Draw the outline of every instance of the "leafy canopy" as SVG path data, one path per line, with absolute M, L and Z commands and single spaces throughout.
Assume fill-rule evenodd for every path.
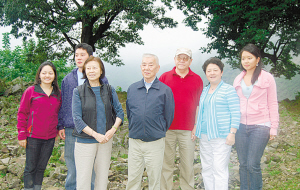
M 261 50 L 262 57 L 266 65 L 271 65 L 271 72 L 276 76 L 284 75 L 287 79 L 291 79 L 295 75 L 300 73 L 300 66 L 292 61 L 292 56 L 298 56 L 300 49 L 300 5 L 298 0 L 254 0 L 250 1 L 238 0 L 180 0 L 176 2 L 178 8 L 182 10 L 186 16 L 185 23 L 195 30 L 199 30 L 197 23 L 201 21 L 203 15 L 208 19 L 207 27 L 201 29 L 207 37 L 213 41 L 205 47 L 202 47 L 203 52 L 209 53 L 213 50 L 217 50 L 220 58 L 228 58 L 230 64 L 235 68 L 240 66 L 238 60 L 239 52 L 247 43 L 252 43 L 258 46 Z
M 101 53 L 101 58 L 105 61 L 118 65 L 124 64 L 119 58 L 118 49 L 129 43 L 144 44 L 138 32 L 143 30 L 144 25 L 151 24 L 162 29 L 169 27 L 174 27 L 178 24 L 170 18 L 164 16 L 166 6 L 157 6 L 153 4 L 157 1 L 155 0 L 85 0 L 0 0 L 0 26 L 12 26 L 11 33 L 16 37 L 24 37 L 31 36 L 34 32 L 38 38 L 46 41 L 57 48 L 56 51 L 65 51 L 72 53 L 77 43 L 89 43 L 95 50 L 99 49 Z M 173 7 L 169 6 L 170 10 Z
M 11 51 L 9 34 L 4 32 L 2 43 L 2 49 L 0 49 L 0 79 L 4 80 L 7 82 L 11 81 L 16 78 L 19 77 L 28 82 L 32 82 L 35 80 L 35 76 L 39 66 L 42 62 L 46 61 L 49 56 L 48 53 L 54 53 L 44 44 L 47 44 L 43 41 L 38 41 L 38 44 L 32 39 L 24 41 L 23 42 L 22 48 L 18 46 Z M 74 67 L 67 66 L 66 60 L 62 59 L 56 59 L 51 61 L 56 67 L 58 75 L 58 84 L 60 85 L 65 75 L 69 73 Z

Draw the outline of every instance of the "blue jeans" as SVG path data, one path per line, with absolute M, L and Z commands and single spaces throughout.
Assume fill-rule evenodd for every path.
M 65 186 L 66 190 L 75 190 L 76 188 L 76 170 L 74 156 L 74 152 L 76 137 L 72 136 L 73 129 L 71 128 L 65 128 L 65 151 L 64 156 L 66 164 L 66 165 L 68 169 Z
M 239 129 L 236 134 L 236 148 L 240 165 L 239 169 L 240 177 L 240 190 L 262 190 L 262 175 L 260 165 L 261 158 L 264 152 L 264 150 L 269 140 L 270 136 L 270 128 L 266 126 L 256 125 L 248 125 L 240 124 Z
M 65 128 L 65 151 L 64 156 L 66 164 L 66 165 L 68 169 L 65 186 L 66 190 L 75 190 L 76 188 L 76 170 L 74 152 L 76 139 L 77 138 L 72 135 L 73 129 L 71 128 Z M 94 188 L 94 185 L 95 175 L 93 170 L 92 179 L 91 190 L 95 189 Z
M 26 162 L 24 172 L 24 188 L 27 189 L 36 189 L 34 190 L 41 189 L 41 188 L 45 170 L 49 159 L 52 153 L 55 141 L 55 138 L 50 139 L 48 140 L 33 138 L 28 137 L 27 139 L 26 152 Z

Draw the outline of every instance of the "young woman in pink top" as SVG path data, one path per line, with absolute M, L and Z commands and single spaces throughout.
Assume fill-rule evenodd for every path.
M 279 121 L 278 107 L 276 85 L 275 81 L 272 75 L 262 69 L 263 64 L 261 60 L 260 50 L 254 44 L 248 44 L 240 51 L 241 65 L 243 72 L 236 77 L 234 82 L 234 86 L 240 99 L 241 120 L 239 129 L 236 134 L 236 147 L 240 164 L 240 190 L 262 190 L 262 175 L 260 165 L 260 161 L 266 146 L 269 140 L 273 140 L 277 134 L 278 123 Z

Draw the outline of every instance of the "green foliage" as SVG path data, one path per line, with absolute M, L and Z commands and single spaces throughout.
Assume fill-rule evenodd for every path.
M 61 150 L 60 150 L 63 145 L 61 144 L 57 145 L 59 146 L 54 146 L 51 157 L 50 158 L 49 162 L 52 163 L 63 163 L 60 161 L 59 160 L 61 156 Z
M 277 170 L 274 170 L 268 173 L 272 176 L 280 174 L 281 172 Z
M 119 86 L 116 87 L 116 92 L 122 92 L 122 88 Z
M 239 52 L 246 44 L 251 43 L 256 44 L 261 50 L 262 58 L 266 58 L 264 63 L 272 67 L 271 72 L 276 76 L 285 76 L 288 80 L 300 72 L 300 66 L 292 61 L 292 56 L 298 56 L 300 52 L 300 26 L 299 22 L 300 18 L 300 5 L 299 1 L 293 0 L 275 0 L 253 1 L 211 0 L 212 1 L 202 0 L 182 0 L 176 2 L 179 9 L 183 10 L 186 16 L 185 23 L 193 29 L 198 31 L 197 23 L 201 21 L 203 15 L 208 19 L 206 27 L 201 29 L 207 37 L 213 41 L 205 47 L 202 47 L 203 52 L 209 53 L 213 50 L 217 50 L 220 58 L 229 58 L 228 63 L 235 68 L 239 67 L 239 61 L 238 61 Z
M 6 172 L 4 171 L 0 171 L 0 178 L 5 178 L 6 174 Z
M 123 154 L 119 157 L 126 159 L 128 158 L 128 154 Z
M 11 50 L 10 45 L 10 39 L 8 34 L 4 32 L 3 37 L 3 50 L 0 49 L 0 78 L 2 79 L 0 82 L 0 94 L 3 94 L 5 87 L 5 82 L 9 82 L 18 77 L 21 77 L 24 81 L 29 82 L 29 81 L 33 82 L 35 78 L 36 73 L 40 64 L 50 58 L 54 58 L 53 53 L 51 56 L 49 52 L 51 52 L 47 46 L 45 41 L 38 41 L 37 45 L 33 38 L 27 41 L 23 41 L 23 45 L 22 48 L 18 46 Z M 55 60 L 51 60 L 56 67 L 58 75 L 58 83 L 61 84 L 62 78 L 74 68 L 67 66 L 67 62 L 63 59 Z
M 112 64 L 121 65 L 123 64 L 119 57 L 118 49 L 129 43 L 144 44 L 138 32 L 144 29 L 144 25 L 151 24 L 162 29 L 169 27 L 174 27 L 178 24 L 170 18 L 165 16 L 165 6 L 159 6 L 153 5 L 157 0 L 120 0 L 87 0 L 83 1 L 69 0 L 54 0 L 50 1 L 38 0 L 0 0 L 0 26 L 12 26 L 11 33 L 16 37 L 24 37 L 31 36 L 34 32 L 38 38 L 46 41 L 51 47 L 55 46 L 57 50 L 56 52 L 73 53 L 76 44 L 80 43 L 89 43 L 94 49 L 99 48 L 103 60 Z M 172 7 L 169 3 L 168 7 L 171 9 Z

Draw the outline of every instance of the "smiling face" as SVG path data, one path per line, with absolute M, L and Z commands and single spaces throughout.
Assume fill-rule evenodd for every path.
M 219 67 L 218 65 L 212 63 L 208 64 L 208 65 L 206 69 L 206 76 L 208 80 L 211 84 L 215 84 L 216 85 L 220 83 L 222 79 L 222 75 L 223 73 Z
M 79 48 L 77 50 L 76 48 L 75 55 L 75 59 L 76 65 L 80 70 L 81 72 L 82 70 L 82 68 L 85 62 L 89 57 L 89 54 L 88 53 L 85 49 Z
M 260 59 L 260 57 L 255 57 L 254 55 L 247 51 L 243 51 L 241 57 L 241 62 L 243 67 L 247 72 L 250 71 L 250 72 L 255 70 L 256 69 L 256 65 L 257 65 Z
M 188 71 L 189 69 L 190 64 L 191 66 L 192 60 L 188 55 L 184 54 L 180 54 L 176 56 L 175 55 L 174 62 L 175 60 L 176 69 L 182 72 Z
M 40 81 L 41 79 L 41 84 L 50 84 L 54 81 L 55 77 L 55 74 L 51 66 L 47 65 L 45 65 L 41 70 L 40 74 L 39 75 Z
M 90 62 L 86 63 L 85 68 L 85 72 L 87 77 L 89 81 L 93 82 L 93 81 L 95 82 L 99 82 L 99 79 L 102 73 L 102 71 L 98 62 L 96 61 L 88 61 Z
M 157 73 L 158 72 L 160 67 L 156 62 L 155 58 L 153 57 L 144 57 L 142 61 L 141 68 L 142 74 L 144 78 L 144 80 L 148 83 L 152 82 L 155 78 Z

